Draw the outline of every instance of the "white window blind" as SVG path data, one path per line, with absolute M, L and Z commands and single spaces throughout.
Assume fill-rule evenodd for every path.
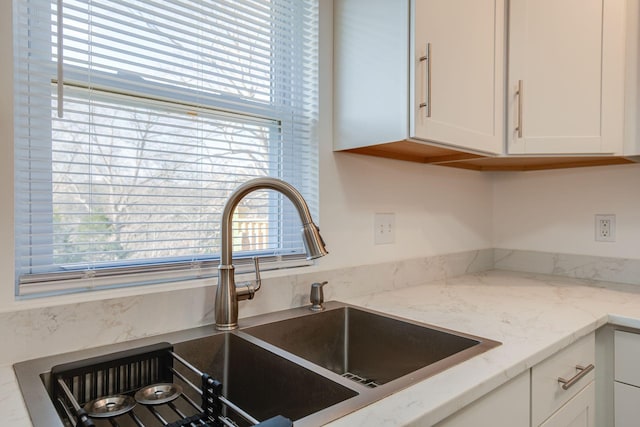
M 214 274 L 220 250 L 220 216 L 226 198 L 240 183 L 257 176 L 272 176 L 286 180 L 300 190 L 317 218 L 317 148 L 314 135 L 317 107 L 317 0 L 109 0 L 16 0 L 14 9 L 15 129 L 15 180 L 16 294 L 26 296 L 204 277 Z M 273 192 L 255 192 L 239 206 L 234 217 L 234 257 L 265 256 L 264 269 L 304 263 L 299 219 L 291 203 Z

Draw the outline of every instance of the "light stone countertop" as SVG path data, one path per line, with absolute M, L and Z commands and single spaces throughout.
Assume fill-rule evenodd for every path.
M 377 293 L 364 297 L 342 298 L 344 302 L 451 329 L 500 341 L 502 345 L 362 409 L 333 422 L 331 426 L 374 426 L 430 425 L 453 413 L 597 328 L 608 323 L 640 328 L 640 286 L 607 283 L 531 274 L 500 271 L 491 271 L 442 280 L 419 286 Z M 13 427 L 31 426 L 11 366 L 0 366 L 0 412 Z

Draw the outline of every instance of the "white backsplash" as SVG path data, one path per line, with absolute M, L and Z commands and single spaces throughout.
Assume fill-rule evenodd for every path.
M 208 286 L 143 295 L 0 313 L 0 342 L 7 344 L 0 353 L 0 364 L 3 364 L 145 337 L 206 325 L 213 324 L 214 286 Z M 240 306 L 240 316 L 245 317 L 304 305 L 308 303 L 310 284 L 317 281 L 329 281 L 328 285 L 324 288 L 325 300 L 335 300 L 423 284 L 439 279 L 488 270 L 493 267 L 493 250 L 485 249 L 402 261 L 352 267 L 328 271 L 314 272 L 264 279 L 261 290 L 252 301 L 241 301 Z
M 552 275 L 591 280 L 640 285 L 640 259 L 629 259 L 555 253 L 522 250 L 494 249 L 494 269 Z

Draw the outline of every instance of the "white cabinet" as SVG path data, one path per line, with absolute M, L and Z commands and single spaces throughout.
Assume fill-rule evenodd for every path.
M 504 145 L 504 0 L 334 0 L 334 149 L 356 151 L 371 154 L 426 162 L 455 158 L 457 153 L 501 153 Z M 426 57 L 426 45 L 431 45 L 431 56 Z
M 475 402 L 435 425 L 435 427 L 458 427 L 481 426 L 504 427 L 529 427 L 529 403 L 530 387 L 529 370 Z
M 414 83 L 411 123 L 414 137 L 494 153 L 502 153 L 504 132 L 504 47 L 505 17 L 504 2 L 500 0 L 415 0 L 412 9 L 413 25 L 411 79 Z
M 640 80 L 638 76 L 638 2 L 622 0 L 509 0 L 508 13 L 505 0 L 334 0 L 333 86 L 334 150 L 477 170 L 527 170 L 631 163 L 640 151 L 640 125 L 636 119 L 640 95 Z
M 625 0 L 511 0 L 509 10 L 509 48 L 507 98 L 508 106 L 508 154 L 562 154 L 601 153 L 622 154 L 624 130 L 625 40 Z
M 640 418 L 640 370 L 637 363 L 640 359 L 640 334 L 617 330 L 614 333 L 614 407 L 615 427 L 636 427 Z

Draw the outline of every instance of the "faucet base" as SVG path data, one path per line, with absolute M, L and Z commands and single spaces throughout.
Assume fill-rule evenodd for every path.
M 235 324 L 226 324 L 220 325 L 216 324 L 215 327 L 216 330 L 223 331 L 229 331 L 233 330 L 238 329 L 238 325 L 237 323 Z

